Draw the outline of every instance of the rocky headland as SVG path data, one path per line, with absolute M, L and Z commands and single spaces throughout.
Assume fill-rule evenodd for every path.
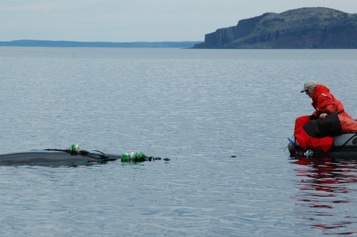
M 348 49 L 357 48 L 357 14 L 351 14 L 328 8 L 318 7 L 312 8 L 301 8 L 287 11 L 279 14 L 275 13 L 266 13 L 260 16 L 242 20 L 235 26 L 219 29 L 212 33 L 206 34 L 204 42 L 195 45 L 194 48 L 217 49 Z

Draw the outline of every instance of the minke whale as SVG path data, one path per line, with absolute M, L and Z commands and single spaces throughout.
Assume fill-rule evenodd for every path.
M 116 154 L 105 153 L 101 151 L 97 150 L 81 150 L 78 144 L 72 144 L 69 149 L 46 149 L 33 151 L 23 152 L 10 153 L 6 154 L 0 154 L 0 166 L 47 166 L 51 167 L 68 166 L 73 167 L 83 165 L 103 164 L 112 161 L 128 162 L 133 163 L 149 161 L 160 160 L 169 161 L 169 158 L 165 158 L 161 159 L 160 157 L 147 156 L 142 152 L 132 152 L 128 153 Z

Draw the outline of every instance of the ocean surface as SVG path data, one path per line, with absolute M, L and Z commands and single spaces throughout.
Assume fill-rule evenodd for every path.
M 357 159 L 328 158 L 291 160 L 286 149 L 288 137 L 292 136 L 294 120 L 298 116 L 312 113 L 311 100 L 300 90 L 305 80 L 316 80 L 329 86 L 336 97 L 344 102 L 346 111 L 357 118 L 357 50 L 222 50 L 154 49 L 76 48 L 40 48 L 0 47 L 0 153 L 7 153 L 52 148 L 66 149 L 73 143 L 79 144 L 82 149 L 97 149 L 104 152 L 120 154 L 124 152 L 141 151 L 148 155 L 172 159 L 132 164 L 116 161 L 98 165 L 73 167 L 7 166 L 0 167 L 0 236 L 33 237 L 45 236 L 102 237 L 131 236 L 285 236 L 332 236 L 357 234 Z

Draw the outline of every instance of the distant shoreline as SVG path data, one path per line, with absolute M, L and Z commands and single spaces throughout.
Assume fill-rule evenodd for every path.
M 68 41 L 61 41 L 39 40 L 16 40 L 12 41 L 0 41 L 0 46 L 23 47 L 87 47 L 110 48 L 193 48 L 195 44 L 202 43 L 202 41 L 182 41 L 174 42 L 170 41 L 158 42 L 90 42 Z

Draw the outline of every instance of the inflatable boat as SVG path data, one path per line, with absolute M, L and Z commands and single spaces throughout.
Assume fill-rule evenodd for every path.
M 302 156 L 320 156 L 324 155 L 336 157 L 341 157 L 356 158 L 357 160 L 357 133 L 353 132 L 354 133 L 345 133 L 334 137 L 334 144 L 332 148 L 327 152 L 325 153 L 313 151 L 314 150 L 302 151 L 302 150 L 292 139 L 288 138 L 289 142 L 288 147 L 290 154 L 291 157 Z
M 47 149 L 36 151 L 23 152 L 4 154 L 0 154 L 0 166 L 49 166 L 53 167 L 66 166 L 75 166 L 84 165 L 101 164 L 106 163 L 110 161 L 114 161 L 118 160 L 122 162 L 131 162 L 133 163 L 140 162 L 158 160 L 162 159 L 159 157 L 146 156 L 143 152 L 136 152 L 117 154 L 110 154 L 102 152 L 98 150 L 80 150 L 78 145 L 74 144 L 68 149 Z M 165 157 L 163 160 L 167 161 L 171 159 Z

